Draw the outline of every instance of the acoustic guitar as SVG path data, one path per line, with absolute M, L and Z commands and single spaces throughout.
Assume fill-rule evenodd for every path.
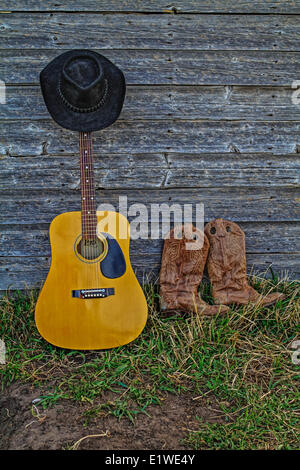
M 107 211 L 102 213 L 96 210 L 91 132 L 80 132 L 81 207 L 81 211 L 63 213 L 54 218 L 50 226 L 50 238 L 52 258 L 49 272 L 38 299 L 35 312 L 35 322 L 40 333 L 48 342 L 63 348 L 86 350 L 113 348 L 133 341 L 143 331 L 147 318 L 147 305 L 145 297 L 130 264 L 129 251 L 130 228 L 127 219 L 117 212 Z

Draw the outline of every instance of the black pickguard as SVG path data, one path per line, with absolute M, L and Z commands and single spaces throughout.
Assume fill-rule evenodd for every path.
M 108 249 L 107 254 L 104 259 L 100 263 L 100 268 L 103 275 L 107 278 L 113 279 L 120 277 L 125 273 L 126 269 L 126 264 L 124 256 L 122 251 L 116 239 L 110 235 L 105 233 L 101 233 L 106 239 L 108 245 Z

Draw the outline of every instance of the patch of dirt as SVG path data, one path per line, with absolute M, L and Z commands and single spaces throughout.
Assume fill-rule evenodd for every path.
M 29 385 L 15 383 L 0 395 L 0 449 L 17 450 L 42 450 L 69 448 L 82 438 L 86 436 L 101 434 L 105 435 L 83 439 L 78 445 L 77 449 L 128 450 L 183 450 L 188 449 L 180 442 L 187 436 L 188 430 L 195 430 L 199 428 L 199 423 L 195 416 L 201 417 L 204 421 L 219 422 L 223 420 L 223 415 L 214 397 L 210 396 L 209 403 L 193 398 L 192 393 L 185 393 L 178 396 L 167 394 L 161 405 L 147 407 L 147 414 L 139 414 L 134 425 L 127 417 L 120 420 L 109 414 L 103 413 L 96 416 L 86 426 L 86 418 L 84 412 L 102 403 L 100 399 L 92 405 L 75 402 L 68 400 L 61 400 L 55 407 L 44 410 L 39 406 L 33 406 L 32 401 L 40 396 L 40 390 L 33 388 Z

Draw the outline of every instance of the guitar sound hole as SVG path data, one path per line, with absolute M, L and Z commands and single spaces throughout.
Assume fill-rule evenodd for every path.
M 97 238 L 98 239 L 91 239 L 93 240 L 85 239 L 81 239 L 77 246 L 77 250 L 80 255 L 85 259 L 88 260 L 92 260 L 96 259 L 103 253 L 104 249 L 104 245 L 102 241 Z

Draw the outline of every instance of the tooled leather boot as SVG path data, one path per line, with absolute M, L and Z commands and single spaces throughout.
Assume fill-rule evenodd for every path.
M 275 292 L 264 296 L 258 292 L 247 283 L 246 262 L 245 234 L 236 223 L 222 219 L 217 219 L 205 225 L 205 231 L 210 243 L 210 250 L 207 263 L 209 277 L 213 288 L 213 298 L 216 303 L 227 305 L 233 303 L 245 305 L 249 303 L 258 303 L 263 306 L 269 306 L 284 298 L 283 294 Z
M 207 257 L 209 248 L 209 241 L 202 231 L 190 224 L 187 224 L 178 226 L 171 230 L 165 239 L 164 243 L 160 275 L 160 285 L 161 307 L 162 311 L 178 311 L 193 312 L 208 316 L 219 314 L 223 314 L 228 311 L 228 307 L 219 305 L 215 306 L 209 305 L 200 298 L 197 292 L 197 289 L 202 279 L 203 272 Z

